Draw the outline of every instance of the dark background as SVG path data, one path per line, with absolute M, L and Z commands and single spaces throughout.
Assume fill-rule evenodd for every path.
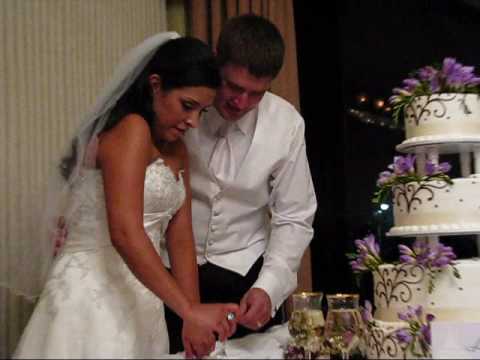
M 307 148 L 315 188 L 319 205 L 314 224 L 315 234 L 311 247 L 314 290 L 330 293 L 354 291 L 368 297 L 368 283 L 360 289 L 354 279 L 345 253 L 354 251 L 353 241 L 373 232 L 381 243 L 383 255 L 387 258 L 396 256 L 395 250 L 399 239 L 384 237 L 392 221 L 391 210 L 381 213 L 371 202 L 378 174 L 392 162 L 396 145 L 403 141 L 405 133 L 399 128 L 393 126 L 390 114 L 382 108 L 374 107 L 377 99 L 387 100 L 393 87 L 399 86 L 411 71 L 430 64 L 439 63 L 446 57 L 453 57 L 465 65 L 475 66 L 477 75 L 480 71 L 480 0 L 336 0 L 333 11 L 322 7 L 313 9 L 311 4 L 320 3 L 295 0 L 294 5 L 297 40 L 301 111 L 305 119 Z M 454 247 L 460 257 L 472 255 L 476 250 L 472 237 L 464 237 L 452 244 L 451 239 L 441 240 Z M 365 118 L 351 115 L 350 109 L 365 111 Z M 359 94 L 367 95 L 368 102 L 360 103 L 358 99 Z

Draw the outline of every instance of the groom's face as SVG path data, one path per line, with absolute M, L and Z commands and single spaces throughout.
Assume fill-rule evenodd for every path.
M 226 63 L 221 69 L 222 84 L 217 93 L 215 101 L 215 106 L 224 119 L 231 121 L 237 120 L 258 105 L 266 91 L 269 89 L 273 78 L 268 76 L 259 78 L 251 74 L 246 67 L 229 63 Z

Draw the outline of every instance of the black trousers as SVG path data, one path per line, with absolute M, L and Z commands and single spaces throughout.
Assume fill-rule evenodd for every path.
M 243 276 L 231 271 L 210 263 L 207 263 L 198 267 L 199 272 L 200 294 L 202 303 L 235 303 L 239 304 L 242 297 L 257 279 L 263 263 L 262 255 L 252 266 L 247 274 Z M 170 353 L 172 354 L 183 351 L 183 345 L 181 337 L 182 325 L 182 320 L 171 310 L 165 305 L 165 314 L 170 342 Z M 253 331 L 240 325 L 237 326 L 237 330 L 232 338 L 241 337 L 254 332 L 262 332 L 274 325 L 281 324 L 284 320 L 284 311 L 282 306 L 277 312 L 274 318 L 257 331 Z

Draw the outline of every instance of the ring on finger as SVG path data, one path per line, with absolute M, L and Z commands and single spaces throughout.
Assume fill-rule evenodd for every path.
M 235 313 L 231 312 L 228 312 L 226 316 L 227 320 L 230 321 L 235 320 L 236 316 L 235 317 Z

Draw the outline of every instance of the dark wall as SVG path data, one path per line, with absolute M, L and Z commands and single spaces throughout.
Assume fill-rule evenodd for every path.
M 480 0 L 336 0 L 333 11 L 311 8 L 312 2 L 294 1 L 297 38 L 301 109 L 306 122 L 306 137 L 308 154 L 319 205 L 315 221 L 315 236 L 312 244 L 313 280 L 314 288 L 328 293 L 342 291 L 358 291 L 344 253 L 353 251 L 353 241 L 371 231 L 386 241 L 384 234 L 391 222 L 391 213 L 378 214 L 371 201 L 378 173 L 386 169 L 396 153 L 394 147 L 404 139 L 403 131 L 378 122 L 368 123 L 350 115 L 348 109 L 361 109 L 389 120 L 389 114 L 379 114 L 372 102 L 360 105 L 356 96 L 361 93 L 367 94 L 370 101 L 377 98 L 388 99 L 392 88 L 400 85 L 402 80 L 413 70 L 426 65 L 440 62 L 447 56 L 454 57 L 465 65 L 473 65 L 480 73 Z M 396 247 L 395 239 L 388 239 L 385 249 Z

